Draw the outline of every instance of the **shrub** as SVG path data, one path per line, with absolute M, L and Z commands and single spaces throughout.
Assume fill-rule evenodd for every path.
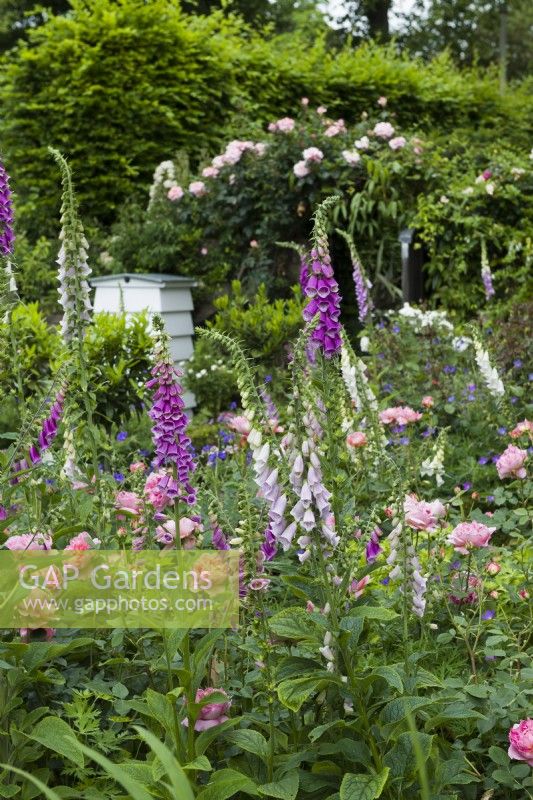
M 3 147 L 19 191 L 25 223 L 33 239 L 54 229 L 58 202 L 55 171 L 46 149 L 48 144 L 63 150 L 73 165 L 84 215 L 107 224 L 115 219 L 119 205 L 129 198 L 140 199 L 155 164 L 182 147 L 197 160 L 204 148 L 213 148 L 245 113 L 261 122 L 289 112 L 303 95 L 328 105 L 331 113 L 353 120 L 381 94 L 390 96 L 402 124 L 429 124 L 444 132 L 463 125 L 475 136 L 493 137 L 495 131 L 514 140 L 527 138 L 527 120 L 531 118 L 531 99 L 519 89 L 500 97 L 495 79 L 473 72 L 459 73 L 445 56 L 428 65 L 396 55 L 393 48 L 370 46 L 329 52 L 322 36 L 311 42 L 299 33 L 265 39 L 234 17 L 220 14 L 187 17 L 172 0 L 139 3 L 134 0 L 111 4 L 106 0 L 72 1 L 72 14 L 49 18 L 3 59 L 3 74 L 0 80 L 1 132 Z
M 181 273 L 200 276 L 199 300 L 230 277 L 239 277 L 251 294 L 264 281 L 271 294 L 283 294 L 298 276 L 298 260 L 277 244 L 281 240 L 306 241 L 315 204 L 333 192 L 341 196 L 335 221 L 353 235 L 373 283 L 376 303 L 388 305 L 398 298 L 400 278 L 399 230 L 406 225 L 417 228 L 427 248 L 427 289 L 433 303 L 446 302 L 463 314 L 477 308 L 484 298 L 480 272 L 480 246 L 487 243 L 489 260 L 496 272 L 497 299 L 508 303 L 515 290 L 526 292 L 533 226 L 530 160 L 523 151 L 505 146 L 465 145 L 461 134 L 434 140 L 418 131 L 402 128 L 390 103 L 378 113 L 362 112 L 360 122 L 350 127 L 304 106 L 296 119 L 282 118 L 265 133 L 245 124 L 240 139 L 231 141 L 222 155 L 215 156 L 201 171 L 196 181 L 167 160 L 155 172 L 148 212 L 117 228 L 108 249 L 121 269 L 136 270 L 136 264 L 157 255 L 151 263 L 154 268 L 171 270 L 177 262 Z M 341 289 L 347 298 L 353 297 L 350 259 L 344 242 L 333 239 L 332 248 Z

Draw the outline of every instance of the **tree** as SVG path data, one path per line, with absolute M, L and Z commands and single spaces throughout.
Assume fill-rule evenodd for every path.
M 445 49 L 449 51 L 457 64 L 468 66 L 475 64 L 486 66 L 499 64 L 504 55 L 506 71 L 510 78 L 519 78 L 531 73 L 533 69 L 533 3 L 529 0 L 431 0 L 429 4 L 424 0 L 418 0 L 418 4 L 409 14 L 404 16 L 400 40 L 403 46 L 411 52 L 428 59 Z M 506 53 L 501 52 L 501 37 L 507 40 Z
M 41 24 L 53 14 L 66 12 L 70 7 L 68 0 L 49 0 L 44 6 L 33 0 L 0 0 L 0 52 L 12 48 L 28 29 L 34 28 Z
M 344 0 L 341 11 L 337 16 L 336 22 L 344 36 L 348 34 L 357 42 L 363 39 L 370 38 L 382 41 L 387 41 L 390 35 L 389 20 L 389 14 L 392 4 L 392 0 Z

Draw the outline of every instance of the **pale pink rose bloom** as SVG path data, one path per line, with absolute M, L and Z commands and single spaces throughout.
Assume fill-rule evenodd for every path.
M 246 436 L 250 433 L 251 427 L 250 421 L 246 417 L 242 416 L 235 416 L 227 421 L 227 426 L 239 433 Z
M 259 246 L 257 240 L 253 239 L 251 239 L 249 245 L 250 243 L 250 247 L 255 249 L 256 248 Z
M 184 195 L 184 191 L 181 186 L 172 186 L 169 190 L 167 194 L 168 199 L 172 201 L 176 201 L 181 199 Z
M 219 175 L 219 171 L 216 167 L 212 166 L 206 166 L 202 171 L 202 176 L 206 178 L 215 178 Z
M 391 407 L 380 412 L 379 417 L 380 421 L 384 424 L 388 424 L 395 423 L 399 425 L 403 425 L 418 421 L 422 418 L 422 414 L 413 410 L 407 406 L 399 406 L 397 407 Z
M 21 638 L 25 643 L 29 642 L 31 637 L 31 633 L 36 630 L 40 630 L 44 631 L 45 639 L 46 641 L 50 641 L 55 635 L 57 629 L 49 628 L 39 628 L 35 629 L 29 628 L 21 628 L 19 631 Z
M 366 587 L 369 583 L 371 579 L 369 574 L 364 577 L 358 581 L 353 580 L 350 585 L 349 588 L 350 593 L 357 599 L 362 596 Z
M 509 435 L 513 438 L 517 438 L 523 434 L 527 432 L 533 435 L 533 422 L 526 419 L 518 423 L 515 428 L 511 431 Z
M 497 562 L 491 561 L 485 566 L 485 570 L 491 575 L 496 575 L 500 572 L 501 568 L 501 567 Z
M 431 502 L 419 500 L 416 495 L 412 494 L 405 497 L 404 505 L 405 521 L 407 525 L 417 530 L 423 530 L 431 532 L 435 530 L 438 524 L 439 519 L 445 516 L 446 509 L 439 499 Z
M 115 508 L 122 512 L 132 515 L 139 515 L 142 509 L 142 500 L 135 492 L 121 491 L 117 493 L 115 500 Z
M 529 766 L 533 767 L 533 719 L 529 718 L 513 725 L 509 732 L 509 739 L 510 745 L 508 749 L 508 755 L 511 759 L 525 761 Z
M 302 106 L 307 107 L 309 104 L 309 99 L 306 97 L 302 97 L 300 102 Z
M 390 139 L 394 134 L 395 130 L 393 126 L 388 122 L 378 122 L 374 127 L 373 131 L 375 135 L 381 138 Z
M 310 171 L 305 161 L 301 160 L 294 165 L 293 170 L 296 177 L 301 178 L 305 177 L 305 176 L 309 175 Z
M 393 150 L 398 150 L 403 148 L 406 144 L 406 140 L 403 136 L 400 136 L 390 139 L 389 143 L 389 147 Z
M 327 111 L 327 107 L 320 105 L 316 110 L 317 114 L 321 116 L 325 114 Z
M 508 477 L 513 478 L 526 479 L 527 473 L 524 464 L 528 456 L 527 451 L 511 444 L 506 449 L 498 458 L 496 465 L 496 469 L 501 480 Z
M 254 152 L 259 156 L 263 156 L 265 153 L 267 149 L 267 145 L 268 144 L 261 142 L 254 144 Z
M 202 256 L 206 256 L 207 255 L 209 251 L 207 247 L 205 247 L 205 246 L 201 248 L 200 252 Z
M 279 132 L 286 133 L 290 132 L 294 129 L 295 125 L 295 120 L 289 117 L 285 117 L 278 120 L 274 123 L 269 123 L 268 130 L 271 132 Z
M 156 510 L 161 511 L 166 507 L 173 504 L 173 499 L 171 498 L 158 487 L 158 485 L 162 478 L 167 477 L 167 473 L 163 471 L 151 473 L 147 478 L 144 487 L 144 492 L 147 497 L 149 502 L 153 505 Z
M 370 141 L 367 135 L 361 137 L 361 139 L 355 141 L 354 146 L 359 150 L 367 150 L 370 145 Z
M 198 689 L 196 693 L 195 700 L 197 704 L 214 693 L 224 695 L 228 701 L 209 703 L 203 705 L 194 726 L 195 730 L 199 732 L 218 726 L 229 719 L 227 713 L 231 706 L 231 701 L 225 690 L 210 687 L 205 689 Z M 190 721 L 186 717 L 181 723 L 187 728 Z
M 356 431 L 358 432 L 353 432 L 347 435 L 346 440 L 348 446 L 356 448 L 364 446 L 368 444 L 367 438 L 364 432 Z
M 322 161 L 324 156 L 323 152 L 319 148 L 312 146 L 304 150 L 302 154 L 304 159 L 306 163 L 318 163 Z
M 142 462 L 133 462 L 129 467 L 129 471 L 133 473 L 140 472 L 144 472 L 146 469 L 146 465 Z
M 181 517 L 179 523 L 180 536 L 181 544 L 183 549 L 194 549 L 196 545 L 196 533 L 203 531 L 203 527 L 201 523 L 187 517 Z M 175 520 L 167 520 L 161 525 L 156 527 L 155 537 L 156 541 L 165 545 L 165 549 L 169 549 L 174 545 L 176 537 L 176 529 Z
M 454 546 L 455 551 L 467 555 L 470 549 L 477 547 L 488 547 L 492 533 L 497 529 L 494 527 L 489 527 L 476 521 L 471 522 L 463 522 L 456 526 L 447 539 L 448 543 Z
M 204 181 L 192 181 L 189 186 L 189 192 L 195 196 L 200 197 L 206 193 L 206 187 Z
M 343 150 L 342 155 L 344 159 L 350 166 L 354 166 L 360 161 L 361 157 L 357 150 Z
M 64 549 L 67 551 L 85 551 L 93 548 L 95 544 L 99 544 L 99 541 L 92 538 L 88 532 L 83 531 L 69 541 L 69 544 Z
M 387 98 L 384 96 L 382 96 L 378 98 L 377 103 L 380 106 L 384 108 L 387 104 Z
M 9 550 L 50 550 L 53 544 L 52 539 L 48 534 L 35 533 L 37 534 L 27 533 L 28 534 L 15 535 L 8 538 L 4 544 Z
M 326 136 L 329 138 L 333 137 L 341 133 L 346 133 L 346 126 L 343 119 L 340 119 L 335 122 L 331 124 L 325 129 L 324 134 Z
M 422 406 L 426 408 L 430 408 L 434 406 L 434 400 L 432 396 L 427 395 L 423 397 L 421 402 Z
M 219 170 L 227 164 L 223 155 L 218 155 L 213 158 L 211 163 L 212 163 L 213 168 Z

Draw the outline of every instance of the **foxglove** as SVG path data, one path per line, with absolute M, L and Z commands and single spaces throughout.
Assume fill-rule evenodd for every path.
M 13 229 L 13 215 L 12 196 L 9 183 L 9 177 L 3 164 L 0 161 L 0 255 L 7 257 L 12 254 L 15 236 Z

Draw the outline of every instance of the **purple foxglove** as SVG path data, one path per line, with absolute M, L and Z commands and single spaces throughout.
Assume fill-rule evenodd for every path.
M 9 184 L 9 177 L 3 164 L 0 161 L 0 255 L 7 257 L 13 253 L 14 240 L 15 238 L 13 228 L 13 213 L 12 196 Z

